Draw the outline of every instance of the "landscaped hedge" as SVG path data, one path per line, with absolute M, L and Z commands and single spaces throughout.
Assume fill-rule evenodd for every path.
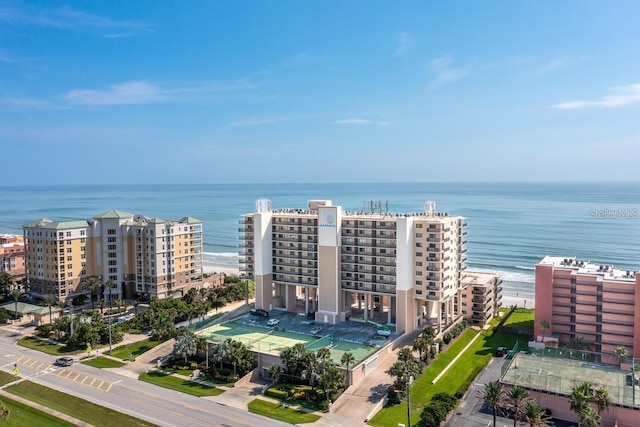
M 288 392 L 284 390 L 280 390 L 272 387 L 272 388 L 267 389 L 266 393 L 265 394 L 270 397 L 272 397 L 279 400 L 286 400 L 288 397 Z

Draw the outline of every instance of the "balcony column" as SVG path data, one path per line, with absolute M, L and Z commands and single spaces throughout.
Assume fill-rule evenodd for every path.
M 305 287 L 304 290 L 305 309 L 305 314 L 310 312 L 309 309 L 309 287 Z

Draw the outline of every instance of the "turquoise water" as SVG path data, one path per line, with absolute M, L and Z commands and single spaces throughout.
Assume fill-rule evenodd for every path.
M 193 216 L 204 221 L 205 262 L 238 266 L 238 220 L 243 213 L 254 212 L 256 198 L 269 198 L 275 208 L 304 208 L 310 199 L 328 199 L 348 210 L 369 210 L 370 201 L 380 201 L 383 209 L 399 213 L 424 211 L 424 201 L 436 200 L 438 211 L 466 217 L 468 221 L 468 268 L 498 272 L 503 275 L 505 294 L 518 294 L 525 298 L 533 295 L 533 267 L 544 255 L 574 256 L 631 270 L 640 270 L 640 183 L 349 183 L 345 184 L 253 184 L 70 186 L 0 187 L 0 233 L 21 233 L 22 224 L 44 217 L 54 220 L 87 219 L 111 208 L 164 219 L 179 219 L 184 216 Z

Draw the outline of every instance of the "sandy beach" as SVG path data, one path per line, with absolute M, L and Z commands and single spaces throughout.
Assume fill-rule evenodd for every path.
M 240 272 L 239 267 L 235 267 L 227 265 L 221 265 L 205 264 L 203 268 L 204 273 L 210 274 L 219 273 L 225 273 L 226 275 L 230 275 L 239 276 Z
M 508 308 L 516 304 L 518 308 L 526 308 L 531 309 L 535 308 L 535 302 L 534 298 L 528 297 L 530 298 L 525 298 L 509 295 L 503 294 L 502 299 L 502 307 Z

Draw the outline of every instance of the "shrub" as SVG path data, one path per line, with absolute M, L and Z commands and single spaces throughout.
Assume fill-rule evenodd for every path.
M 446 332 L 443 337 L 443 341 L 445 344 L 449 344 L 451 342 L 452 338 L 452 336 L 450 332 Z
M 276 388 L 270 387 L 272 388 L 267 389 L 266 393 L 265 393 L 267 396 L 272 397 L 279 400 L 286 400 L 288 397 L 288 392 L 284 390 L 280 390 Z
M 458 403 L 458 399 L 451 395 L 445 392 L 434 395 L 431 399 L 431 403 L 437 402 L 441 402 L 447 409 L 447 411 L 450 411 L 456 407 Z
M 401 403 L 404 395 L 401 391 L 396 390 L 396 388 L 392 385 L 388 387 L 387 391 L 387 395 L 389 403 L 393 405 Z

